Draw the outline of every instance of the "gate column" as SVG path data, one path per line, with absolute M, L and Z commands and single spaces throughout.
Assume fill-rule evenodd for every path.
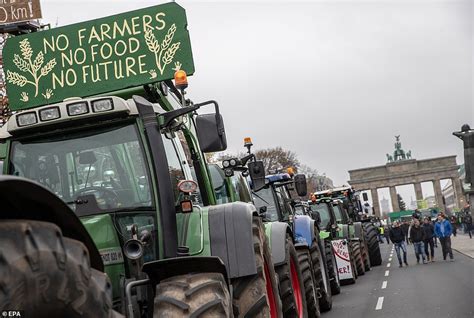
M 446 210 L 445 206 L 443 203 L 442 192 L 441 188 L 440 179 L 436 179 L 432 181 L 435 194 L 435 200 L 440 211 L 447 212 L 444 210 Z
M 390 189 L 390 195 L 392 203 L 392 208 L 393 212 L 398 212 L 400 211 L 396 189 L 395 187 L 391 186 Z
M 378 195 L 377 188 L 371 188 L 371 192 L 373 208 L 375 216 L 380 217 L 381 215 L 381 213 L 380 208 Z

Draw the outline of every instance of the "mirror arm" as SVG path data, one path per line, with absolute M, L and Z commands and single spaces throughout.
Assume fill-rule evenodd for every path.
M 159 115 L 159 116 L 163 117 L 164 121 L 160 128 L 165 128 L 169 126 L 173 120 L 179 117 L 184 115 L 195 111 L 201 107 L 197 105 L 196 105 L 188 107 L 182 108 L 181 108 L 164 113 Z

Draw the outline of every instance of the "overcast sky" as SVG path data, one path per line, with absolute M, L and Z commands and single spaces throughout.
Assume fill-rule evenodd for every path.
M 462 163 L 462 144 L 450 134 L 465 122 L 474 126 L 473 81 L 473 0 L 420 1 L 387 0 L 373 1 L 224 1 L 180 1 L 187 11 L 196 72 L 190 80 L 189 96 L 196 101 L 213 98 L 219 101 L 225 120 L 230 153 L 242 151 L 242 138 L 252 136 L 256 148 L 281 146 L 297 153 L 300 161 L 331 177 L 337 185 L 348 182 L 348 170 L 386 163 L 386 153 L 393 152 L 394 136 L 400 135 L 404 150 L 412 150 L 413 158 L 420 159 L 448 155 L 458 155 L 458 163 Z M 60 26 L 157 4 L 161 1 L 105 1 L 41 0 L 44 20 Z

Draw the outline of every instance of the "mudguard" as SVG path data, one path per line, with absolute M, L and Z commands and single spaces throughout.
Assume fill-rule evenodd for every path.
M 286 262 L 286 258 L 286 250 L 285 252 L 286 239 L 287 234 L 293 237 L 291 229 L 287 223 L 281 222 L 271 222 L 265 224 L 267 236 L 270 240 L 270 244 L 273 264 L 276 266 Z
M 299 215 L 294 217 L 294 228 L 295 234 L 294 238 L 295 242 L 295 246 L 305 246 L 309 247 L 315 239 L 315 235 L 314 228 L 315 228 L 314 221 L 309 216 L 303 215 Z
M 170 277 L 196 272 L 203 273 L 221 273 L 224 277 L 225 281 L 229 284 L 229 279 L 227 274 L 226 267 L 220 258 L 211 256 L 212 257 L 205 257 L 190 256 L 186 257 L 182 257 L 165 259 L 146 263 L 144 264 L 142 269 L 148 276 L 153 286 L 157 284 L 161 281 Z
M 64 236 L 82 242 L 86 247 L 89 252 L 91 266 L 100 271 L 104 270 L 102 259 L 91 237 L 79 219 L 69 207 L 60 199 L 46 188 L 36 182 L 22 178 L 11 176 L 0 176 L 0 201 L 2 204 L 0 215 L 0 219 L 17 219 L 41 221 L 55 224 L 60 228 Z
M 236 202 L 213 206 L 209 206 L 208 217 L 210 245 L 211 255 L 222 259 L 226 267 L 229 278 L 233 278 L 256 274 L 257 272 L 254 248 L 252 225 L 252 217 L 257 214 L 254 206 L 250 204 L 241 202 Z

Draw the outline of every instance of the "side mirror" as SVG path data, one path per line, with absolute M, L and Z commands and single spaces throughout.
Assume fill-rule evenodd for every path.
M 84 151 L 79 154 L 79 164 L 85 164 L 90 165 L 94 164 L 97 160 L 97 159 L 94 152 L 92 151 Z
M 224 126 L 223 119 L 221 115 L 217 113 L 213 114 L 204 114 L 196 116 L 196 129 L 200 147 L 204 153 L 216 152 L 226 150 L 227 144 Z
M 304 174 L 296 174 L 294 178 L 294 182 L 297 194 L 299 195 L 297 196 L 303 197 L 307 195 L 307 187 L 306 178 Z
M 262 161 L 256 161 L 248 163 L 248 168 L 249 174 L 253 184 L 253 191 L 257 191 L 261 189 L 266 186 L 265 177 L 265 170 L 264 165 Z

